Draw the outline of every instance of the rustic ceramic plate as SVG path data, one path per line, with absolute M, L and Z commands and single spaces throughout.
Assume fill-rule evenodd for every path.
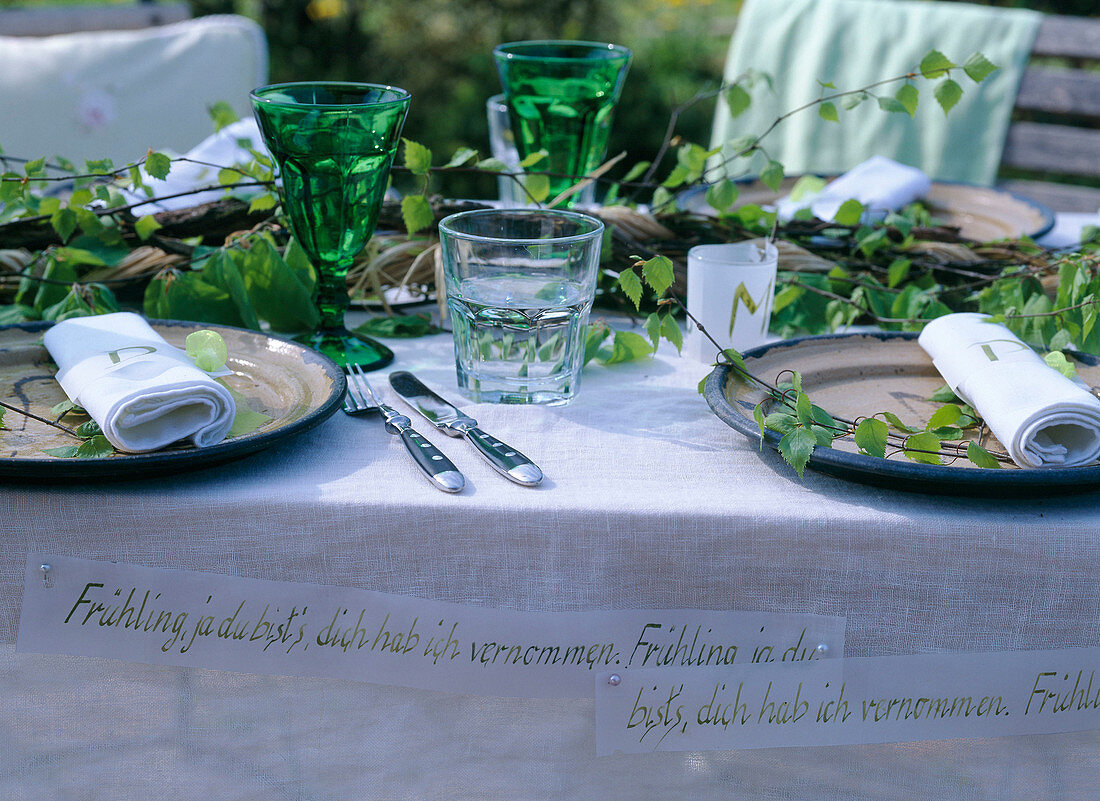
M 4 417 L 8 430 L 0 430 L 0 475 L 9 479 L 56 479 L 61 478 L 108 479 L 179 472 L 239 458 L 270 446 L 322 422 L 338 410 L 346 384 L 341 371 L 330 359 L 293 341 L 227 326 L 171 321 L 149 321 L 169 343 L 183 347 L 186 336 L 199 328 L 217 330 L 225 339 L 230 356 L 226 366 L 235 372 L 224 380 L 248 399 L 249 407 L 272 418 L 254 432 L 205 448 L 178 446 L 148 454 L 111 456 L 97 459 L 52 458 L 43 449 L 75 444 L 76 440 L 63 432 L 8 410 Z M 66 398 L 53 377 L 56 369 L 40 340 L 49 323 L 31 323 L 0 328 L 0 390 L 7 403 L 48 418 L 53 406 Z
M 905 423 L 923 425 L 941 404 L 926 399 L 945 384 L 925 352 L 918 346 L 915 333 L 881 333 L 832 335 L 788 340 L 744 352 L 747 369 L 761 379 L 775 384 L 785 371 L 796 370 L 802 374 L 804 389 L 814 403 L 838 417 L 852 419 L 882 411 L 894 412 Z M 1027 494 L 1082 491 L 1100 485 L 1100 466 L 1059 469 L 1024 470 L 1008 464 L 1000 469 L 979 469 L 963 458 L 944 466 L 917 464 L 899 454 L 884 460 L 860 454 L 851 438 L 835 440 L 832 448 L 816 448 L 808 467 L 839 478 L 907 491 L 947 494 L 1015 497 Z M 766 392 L 728 366 L 719 366 L 708 376 L 703 394 L 716 415 L 730 426 L 758 442 L 759 430 L 753 418 L 753 409 Z M 1100 358 L 1081 355 L 1076 362 L 1079 376 L 1091 386 L 1100 386 Z M 775 449 L 781 437 L 769 430 L 764 441 Z M 995 439 L 986 445 L 1004 451 Z
M 1041 204 L 1005 190 L 960 183 L 936 182 L 923 200 L 934 219 L 946 225 L 959 227 L 961 236 L 978 241 L 985 241 L 1026 236 L 1036 238 L 1050 231 L 1054 224 L 1053 212 Z M 789 193 L 797 179 L 789 178 L 784 180 L 777 192 L 757 181 L 741 185 L 737 205 L 750 203 L 766 205 Z M 705 188 L 701 187 L 684 193 L 679 200 L 681 208 L 702 214 L 713 213 L 705 201 Z

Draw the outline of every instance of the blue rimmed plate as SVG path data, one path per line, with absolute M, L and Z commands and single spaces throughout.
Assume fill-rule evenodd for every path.
M 837 417 L 853 419 L 883 411 L 894 412 L 902 421 L 920 427 L 941 404 L 927 399 L 945 383 L 917 342 L 915 333 L 851 333 L 786 340 L 749 350 L 743 354 L 749 372 L 761 379 L 775 384 L 787 371 L 796 370 L 802 374 L 803 387 L 813 402 Z M 1000 469 L 979 469 L 963 458 L 944 466 L 918 464 L 899 454 L 885 460 L 859 453 L 850 438 L 835 440 L 832 448 L 816 448 L 807 466 L 811 469 L 842 479 L 886 487 L 897 490 L 938 494 L 1001 497 L 1077 492 L 1100 487 L 1100 465 L 1063 469 L 1020 469 L 1010 464 Z M 716 367 L 706 380 L 704 395 L 713 412 L 729 426 L 758 442 L 760 435 L 752 410 L 767 393 L 728 365 Z M 1092 387 L 1100 386 L 1100 358 L 1082 355 L 1076 357 L 1079 376 Z M 777 449 L 780 436 L 768 430 L 764 443 Z M 1001 449 L 994 439 L 988 447 Z
M 249 407 L 268 416 L 269 420 L 253 432 L 204 448 L 177 446 L 148 454 L 116 454 L 99 459 L 55 458 L 44 453 L 44 449 L 76 444 L 72 437 L 49 426 L 7 410 L 4 419 L 7 429 L 0 431 L 0 476 L 7 480 L 51 480 L 60 478 L 115 479 L 175 473 L 234 460 L 273 446 L 326 420 L 339 409 L 346 383 L 340 368 L 325 356 L 291 340 L 254 331 L 212 324 L 153 320 L 150 324 L 169 342 L 182 348 L 187 334 L 200 329 L 216 330 L 225 339 L 229 354 L 227 383 L 248 400 Z M 40 340 L 51 323 L 28 323 L 0 328 L 0 388 L 7 403 L 49 418 L 49 409 L 66 397 L 53 377 L 56 369 Z

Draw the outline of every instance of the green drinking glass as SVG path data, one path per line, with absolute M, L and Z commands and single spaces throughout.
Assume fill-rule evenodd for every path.
M 343 366 L 356 363 L 365 370 L 381 368 L 393 360 L 393 353 L 385 345 L 346 330 L 343 317 L 349 302 L 346 284 L 347 270 L 373 234 L 388 181 L 389 173 L 411 97 L 407 90 L 365 83 L 311 82 L 272 85 L 253 90 L 250 97 L 258 125 L 280 171 L 283 201 L 292 232 L 316 268 L 318 279 L 316 302 L 320 319 L 319 328 L 298 338 Z
M 516 144 L 521 158 L 544 149 L 549 156 L 538 162 L 532 170 L 550 173 L 550 197 L 555 197 L 600 165 L 605 156 L 614 107 L 618 99 L 632 56 L 630 49 L 612 44 L 575 41 L 528 41 L 502 44 L 494 49 L 493 54 L 508 105 Z M 567 205 L 577 202 L 574 194 Z

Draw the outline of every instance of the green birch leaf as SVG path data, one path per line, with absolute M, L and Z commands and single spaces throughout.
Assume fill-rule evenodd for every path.
M 540 162 L 548 158 L 548 153 L 545 149 L 541 149 L 530 153 L 519 162 L 519 166 L 523 169 L 528 169 L 536 165 Z
M 88 420 L 76 427 L 75 431 L 78 436 L 87 439 L 103 433 L 99 425 L 95 420 Z
M 551 187 L 549 176 L 543 173 L 530 173 L 521 178 L 525 192 L 528 194 L 533 202 L 540 203 L 546 200 L 549 196 Z
M 791 190 L 790 196 L 793 201 L 798 201 L 810 195 L 818 193 L 825 187 L 827 182 L 822 177 L 811 175 L 803 175 L 797 179 Z
M 934 79 L 940 77 L 956 65 L 940 52 L 934 49 L 925 55 L 920 64 L 919 69 L 924 78 L 929 79 Z
M 705 198 L 708 205 L 720 214 L 725 213 L 737 200 L 739 193 L 737 185 L 732 181 L 725 179 L 707 188 Z
M 796 471 L 801 479 L 803 476 L 804 470 L 817 444 L 817 439 L 813 432 L 805 428 L 798 428 L 783 436 L 778 447 L 780 453 L 783 457 Z
M 880 412 L 888 424 L 896 430 L 909 434 L 915 434 L 920 433 L 920 429 L 909 426 L 902 422 L 894 413 L 888 412 Z
M 137 220 L 134 224 L 134 228 L 140 239 L 143 241 L 147 240 L 153 233 L 163 226 L 157 221 L 153 215 L 144 215 Z
M 243 436 L 254 432 L 272 419 L 270 416 L 251 409 L 245 396 L 231 387 L 222 379 L 217 378 L 218 382 L 228 389 L 234 401 L 236 410 L 233 422 L 226 436 L 227 439 Z
M 931 395 L 927 400 L 940 403 L 952 403 L 959 400 L 955 393 L 949 386 L 945 384 Z
M 843 202 L 837 211 L 834 217 L 834 221 L 838 224 L 851 226 L 858 225 L 862 216 L 864 209 L 863 205 L 858 201 L 854 199 L 850 199 Z
M 146 157 L 145 164 L 145 170 L 151 177 L 162 180 L 168 176 L 171 168 L 171 159 L 166 155 L 162 153 L 154 151 L 150 151 Z
M 215 126 L 217 132 L 240 119 L 232 107 L 226 101 L 217 101 L 211 105 L 208 109 L 210 117 Z
M 856 427 L 854 434 L 854 439 L 858 449 L 863 453 L 880 458 L 884 458 L 889 429 L 886 423 L 875 418 L 864 418 Z
M 426 176 L 430 171 L 432 156 L 431 150 L 421 144 L 407 138 L 403 138 L 404 148 L 404 166 L 415 175 Z
M 70 400 L 65 400 L 50 408 L 51 413 L 54 417 L 59 418 L 69 414 L 74 414 L 87 415 L 86 410 L 76 404 Z
M 1045 354 L 1044 359 L 1045 363 L 1050 367 L 1056 370 L 1071 381 L 1077 377 L 1077 372 L 1075 364 L 1069 361 L 1063 353 L 1059 351 L 1052 351 Z
M 633 303 L 637 309 L 640 309 L 640 304 L 643 288 L 641 281 L 637 273 L 632 269 L 628 269 L 621 272 L 618 277 L 618 282 L 624 293 Z
M 847 95 L 841 100 L 842 107 L 846 110 L 850 110 L 855 108 L 868 99 L 871 96 L 865 92 L 862 91 Z
M 798 418 L 802 425 L 809 426 L 813 424 L 812 405 L 807 395 L 801 392 L 796 392 L 796 410 Z
M 935 97 L 943 109 L 946 115 L 961 99 L 963 92 L 962 88 L 958 83 L 951 79 L 947 79 L 940 83 L 936 88 L 934 92 Z
M 733 349 L 726 349 L 722 351 L 722 355 L 732 364 L 742 372 L 747 374 L 748 371 L 743 358 L 739 352 Z
M 914 117 L 919 101 L 919 91 L 916 86 L 910 83 L 905 83 L 897 92 L 895 96 L 896 100 L 901 104 L 910 117 Z
M 386 317 L 373 317 L 354 329 L 354 333 L 370 336 L 398 338 L 414 338 L 439 333 L 440 329 L 432 324 L 430 315 L 424 314 L 415 314 L 411 315 L 397 315 Z
M 967 447 L 966 456 L 972 463 L 981 468 L 992 469 L 1000 469 L 1003 465 L 988 451 L 975 442 L 970 442 Z
M 937 429 L 946 426 L 952 426 L 958 421 L 961 415 L 961 411 L 960 407 L 954 404 L 947 404 L 936 411 L 931 417 L 928 422 L 927 429 Z
M 651 161 L 642 161 L 635 164 L 626 174 L 623 179 L 624 182 L 628 182 L 633 181 L 642 176 L 651 165 Z
M 682 164 L 677 164 L 670 173 L 666 179 L 662 183 L 660 187 L 669 189 L 678 187 L 691 179 L 692 175 L 690 170 Z
M 225 249 L 219 249 L 207 259 L 202 268 L 201 275 L 204 281 L 226 292 L 236 306 L 243 326 L 255 330 L 260 330 L 260 322 L 252 304 L 245 280 L 237 263 Z M 241 261 L 247 263 L 247 257 Z
M 761 173 L 760 179 L 763 183 L 774 191 L 778 191 L 784 177 L 784 170 L 783 165 L 779 162 L 774 160 L 770 160 Z
M 825 120 L 839 123 L 839 118 L 836 106 L 833 102 L 827 102 L 820 103 L 819 110 L 819 116 Z
M 227 345 L 220 334 L 208 329 L 204 329 L 190 333 L 185 340 L 185 351 L 199 369 L 208 372 L 220 371 L 225 365 L 228 355 Z
M 80 446 L 63 446 L 61 447 L 43 449 L 43 452 L 52 457 L 57 458 L 75 458 Z
M 71 208 L 61 208 L 52 214 L 50 221 L 51 225 L 63 243 L 68 241 L 78 227 L 78 219 L 76 214 Z
M 798 419 L 793 415 L 781 412 L 772 412 L 765 416 L 763 422 L 764 426 L 769 430 L 785 435 L 798 427 Z
M 79 446 L 75 454 L 76 458 L 99 458 L 108 456 L 114 453 L 114 448 L 104 435 L 100 434 L 92 437 Z
M 276 207 L 279 201 L 278 197 L 274 193 L 266 192 L 255 197 L 250 201 L 249 210 L 250 214 L 254 212 L 270 210 Z
M 678 354 L 682 353 L 683 337 L 682 329 L 671 314 L 667 314 L 662 317 L 661 322 L 660 333 L 671 343 L 676 347 Z
M 911 265 L 911 260 L 902 258 L 893 261 L 888 268 L 887 287 L 894 288 L 905 281 L 908 276 Z
M 897 99 L 893 97 L 878 97 L 877 100 L 879 106 L 882 111 L 890 113 L 904 113 L 909 114 L 908 108 Z
M 27 162 L 24 166 L 24 173 L 28 177 L 40 174 L 44 172 L 45 158 L 40 158 Z
M 313 329 L 320 320 L 312 295 L 312 287 L 279 253 L 267 237 L 260 237 L 244 255 L 239 268 L 248 294 L 248 300 L 257 317 L 268 322 L 274 331 L 294 332 Z
M 454 168 L 464 166 L 472 161 L 476 161 L 478 157 L 478 151 L 472 149 L 468 147 L 459 147 L 454 153 L 449 161 L 444 166 L 444 168 Z
M 1000 68 L 992 63 L 980 52 L 974 52 L 963 65 L 964 72 L 976 83 L 980 83 L 993 72 Z
M 596 356 L 602 343 L 609 337 L 612 331 L 605 325 L 600 323 L 588 325 L 585 340 L 585 348 L 583 360 L 584 366 Z
M 645 329 L 652 343 L 654 351 L 658 348 L 660 337 L 661 321 L 658 312 L 653 312 L 647 318 L 645 324 Z
M 642 275 L 646 282 L 655 292 L 659 297 L 672 285 L 675 279 L 674 268 L 672 261 L 664 255 L 657 255 L 642 264 Z
M 730 116 L 735 118 L 748 109 L 751 104 L 751 94 L 738 84 L 733 84 L 726 92 L 725 97 L 729 110 Z
M 508 172 L 508 167 L 504 162 L 497 158 L 490 157 L 477 162 L 476 167 L 482 170 L 496 172 Z
M 639 334 L 629 331 L 615 331 L 611 355 L 603 363 L 608 365 L 633 361 L 652 356 L 653 349 L 647 340 Z
M 429 201 L 424 195 L 417 194 L 404 197 L 401 202 L 401 213 L 407 231 L 410 236 L 416 232 L 429 227 L 434 223 L 434 215 Z
M 221 168 L 218 172 L 217 178 L 220 186 L 230 186 L 234 185 L 242 180 L 243 176 L 241 171 L 233 168 Z
M 764 400 L 754 406 L 753 417 L 759 429 L 760 437 L 759 447 L 763 449 L 765 430 L 766 432 L 766 416 L 763 409 Z M 705 383 L 706 378 L 702 379 Z
M 942 427 L 930 427 L 929 432 L 942 441 L 946 440 L 953 441 L 957 441 L 962 439 L 963 433 L 962 429 L 957 426 L 944 426 Z
M 938 465 L 942 465 L 942 460 L 938 452 L 940 448 L 940 439 L 928 431 L 910 435 L 905 441 L 903 453 L 908 458 L 919 463 Z
M 829 429 L 825 427 L 816 425 L 812 425 L 808 428 L 815 436 L 817 446 L 831 448 L 833 437 L 833 432 Z

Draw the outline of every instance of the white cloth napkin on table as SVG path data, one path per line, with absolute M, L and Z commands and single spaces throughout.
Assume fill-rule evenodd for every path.
M 805 195 L 796 201 L 787 196 L 775 201 L 780 219 L 789 220 L 801 209 L 808 207 L 819 220 L 832 221 L 840 207 L 846 200 L 855 199 L 863 205 L 866 212 L 878 212 L 895 211 L 924 196 L 931 189 L 931 179 L 919 169 L 905 165 L 882 156 L 874 156 L 835 179 L 818 192 Z
M 1049 366 L 1032 350 L 1002 325 L 989 323 L 987 314 L 959 313 L 938 318 L 926 325 L 917 342 L 932 357 L 934 365 L 954 392 L 977 411 L 1017 464 L 1022 467 L 1076 467 L 1100 461 L 1100 401 L 1088 391 L 1083 382 L 1070 380 Z
M 235 417 L 235 403 L 228 389 L 212 379 L 214 375 L 226 375 L 228 371 L 211 374 L 197 368 L 184 351 L 170 345 L 137 314 L 123 312 L 98 316 L 73 318 L 60 322 L 45 332 L 44 344 L 59 368 L 57 379 L 71 401 L 83 407 L 100 426 L 104 435 L 117 450 L 135 453 L 153 451 L 180 440 L 190 439 L 198 448 L 216 444 L 226 437 Z
M 253 158 L 249 148 L 268 153 L 255 119 L 250 117 L 232 123 L 208 137 L 184 156 L 191 161 L 177 161 L 173 163 L 167 177 L 162 180 L 145 175 L 144 180 L 155 196 L 166 199 L 136 207 L 133 211 L 137 216 L 171 210 L 189 208 L 226 197 L 225 188 L 217 188 L 193 194 L 183 194 L 207 186 L 218 187 L 219 168 L 250 162 Z M 131 203 L 147 198 L 143 193 L 125 192 Z M 259 188 L 249 188 L 246 193 L 255 194 Z

